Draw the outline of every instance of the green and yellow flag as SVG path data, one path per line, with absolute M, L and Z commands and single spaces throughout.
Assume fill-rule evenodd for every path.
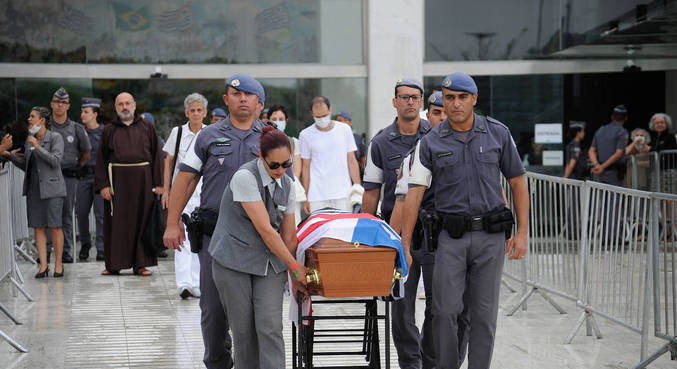
M 151 12 L 148 6 L 145 6 L 135 9 L 127 5 L 117 2 L 113 4 L 116 16 L 115 23 L 116 21 L 116 28 L 128 31 L 137 31 L 149 28 L 151 23 Z

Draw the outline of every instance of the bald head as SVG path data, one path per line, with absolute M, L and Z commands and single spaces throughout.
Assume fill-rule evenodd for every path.
M 132 95 L 126 92 L 122 92 L 116 97 L 115 104 L 115 108 L 118 115 L 120 119 L 123 123 L 127 123 L 133 121 L 136 105 Z

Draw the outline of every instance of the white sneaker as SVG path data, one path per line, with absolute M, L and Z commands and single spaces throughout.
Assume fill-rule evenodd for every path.
M 189 289 L 190 293 L 196 298 L 200 298 L 201 294 L 201 292 L 199 288 L 197 287 L 192 287 L 190 288 Z

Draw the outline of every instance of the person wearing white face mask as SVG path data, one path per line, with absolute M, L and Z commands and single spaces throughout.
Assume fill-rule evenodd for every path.
M 292 166 L 294 178 L 294 187 L 296 200 L 297 204 L 295 214 L 295 224 L 299 224 L 301 220 L 301 208 L 303 204 L 307 199 L 305 190 L 300 180 L 302 167 L 301 151 L 299 139 L 287 135 L 290 140 L 293 156 L 293 164 Z M 272 105 L 268 110 L 269 124 L 273 124 L 277 129 L 283 132 L 287 126 L 288 116 L 285 108 L 281 105 Z
M 326 207 L 330 207 L 348 211 L 352 211 L 348 197 L 352 184 L 360 185 L 359 167 L 354 153 L 357 149 L 350 127 L 343 123 L 331 120 L 331 106 L 329 100 L 323 96 L 319 96 L 312 99 L 311 110 L 315 123 L 301 131 L 300 136 L 302 167 L 301 174 L 303 186 L 307 194 L 307 201 L 304 202 L 303 209 L 307 213 Z
M 4 159 L 8 159 L 26 173 L 23 185 L 23 195 L 26 195 L 28 226 L 35 228 L 35 240 L 40 260 L 39 270 L 34 278 L 45 278 L 50 270 L 47 261 L 46 241 L 47 243 L 46 228 L 50 229 L 56 256 L 55 260 L 54 277 L 63 277 L 62 255 L 63 251 L 64 239 L 62 228 L 62 209 L 66 195 L 66 185 L 61 170 L 60 162 L 64 151 L 64 141 L 61 135 L 49 130 L 50 111 L 45 107 L 33 107 L 28 118 L 30 136 L 26 139 L 25 148 L 25 156 L 18 153 L 18 149 L 11 152 L 4 151 L 0 154 Z

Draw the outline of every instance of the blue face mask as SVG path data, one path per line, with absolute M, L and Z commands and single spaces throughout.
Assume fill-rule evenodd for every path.
M 34 136 L 40 131 L 41 127 L 40 125 L 34 125 L 28 129 L 29 134 L 33 136 Z

